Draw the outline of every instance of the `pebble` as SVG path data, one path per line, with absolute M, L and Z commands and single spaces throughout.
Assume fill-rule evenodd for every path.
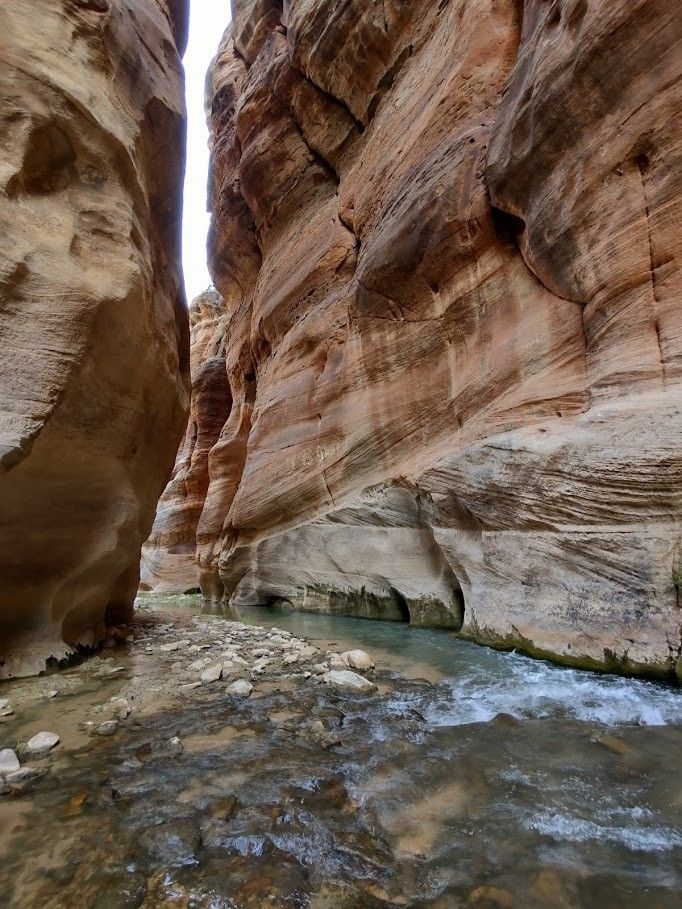
M 306 659 L 310 658 L 314 656 L 319 652 L 318 648 L 311 645 L 305 645 L 299 649 L 299 657 Z
M 11 749 L 8 748 L 0 750 L 0 776 L 4 776 L 19 770 L 20 768 L 20 763 L 16 753 Z
M 298 662 L 299 658 L 299 653 L 287 653 L 282 660 L 285 665 L 290 665 Z
M 27 743 L 26 747 L 29 752 L 33 754 L 39 754 L 47 752 L 54 748 L 60 741 L 59 735 L 46 731 L 41 731 L 32 737 Z
M 210 657 L 203 657 L 203 658 L 193 661 L 187 668 L 188 671 L 197 672 L 201 671 L 211 664 L 212 661 Z
M 191 644 L 191 640 L 181 640 L 177 641 L 163 644 L 159 645 L 158 650 L 161 652 L 173 652 L 178 650 Z
M 249 697 L 253 690 L 253 685 L 245 679 L 238 679 L 227 687 L 227 693 L 233 695 L 241 697 Z
M 179 690 L 185 693 L 188 693 L 198 688 L 202 687 L 202 682 L 195 682 L 193 683 L 185 684 L 181 686 Z
M 202 671 L 200 678 L 202 683 L 209 684 L 219 680 L 222 675 L 222 663 L 217 663 L 217 664 L 210 666 Z
M 334 670 L 338 669 L 342 670 L 348 668 L 347 665 L 341 657 L 340 655 L 332 652 L 327 653 L 329 667 Z
M 341 660 L 348 666 L 354 669 L 363 670 L 368 670 L 373 668 L 374 664 L 370 656 L 366 651 L 359 649 L 355 649 L 341 653 Z
M 356 693 L 363 694 L 367 694 L 377 691 L 376 686 L 366 678 L 352 671 L 347 670 L 331 670 L 323 676 L 323 680 L 327 685 L 331 685 Z
M 273 661 L 268 658 L 262 657 L 252 667 L 253 671 L 260 673 L 264 671 L 266 667 L 270 665 Z
M 292 638 L 292 633 L 288 631 L 280 629 L 274 626 L 273 626 L 269 632 L 274 636 L 278 636 L 286 638 Z

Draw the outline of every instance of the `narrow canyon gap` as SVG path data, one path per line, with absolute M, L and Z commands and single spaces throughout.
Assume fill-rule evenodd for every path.
M 679 568 L 682 477 L 680 254 L 680 87 L 682 7 L 667 0 L 410 0 L 239 0 L 206 82 L 211 144 L 209 264 L 217 287 L 191 306 L 193 398 L 191 422 L 142 562 L 143 586 L 160 592 L 200 588 L 212 603 L 264 604 L 280 598 L 301 609 L 397 619 L 405 608 L 413 624 L 452 627 L 474 640 L 590 667 L 671 678 L 680 658 Z
M 187 314 L 180 265 L 181 188 L 184 165 L 185 122 L 181 54 L 186 38 L 188 6 L 183 0 L 17 0 L 0 4 L 0 574 L 0 677 L 38 673 L 50 659 L 61 660 L 80 646 L 95 646 L 104 639 L 106 626 L 129 620 L 138 583 L 140 548 L 150 530 L 158 498 L 169 476 L 189 405 Z

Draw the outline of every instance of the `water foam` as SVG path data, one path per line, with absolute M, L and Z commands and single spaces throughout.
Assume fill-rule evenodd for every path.
M 495 655 L 496 659 L 484 668 L 479 666 L 463 666 L 460 672 L 436 685 L 427 698 L 397 698 L 390 710 L 418 709 L 432 726 L 454 726 L 480 722 L 488 722 L 501 713 L 509 714 L 519 719 L 563 716 L 613 727 L 625 725 L 660 726 L 682 723 L 682 695 L 679 690 L 655 683 L 561 668 L 513 653 Z

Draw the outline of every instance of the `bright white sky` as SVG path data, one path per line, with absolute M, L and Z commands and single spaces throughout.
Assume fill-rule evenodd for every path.
M 204 87 L 206 72 L 224 31 L 230 20 L 230 0 L 191 0 L 189 43 L 184 58 L 188 115 L 188 132 L 187 165 L 184 196 L 183 243 L 183 258 L 185 282 L 188 303 L 209 285 L 210 279 L 206 263 L 206 239 L 209 222 L 209 217 L 206 211 L 206 192 L 209 156 L 207 146 L 208 135 L 204 113 Z

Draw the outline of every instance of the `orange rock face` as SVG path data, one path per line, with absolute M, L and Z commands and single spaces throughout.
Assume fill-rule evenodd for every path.
M 141 589 L 159 592 L 189 592 L 199 588 L 196 554 L 196 530 L 203 509 L 208 487 L 208 455 L 219 436 L 231 410 L 231 398 L 225 363 L 225 340 L 228 318 L 222 298 L 216 291 L 208 291 L 194 300 L 190 307 L 191 368 L 192 386 L 189 422 L 177 457 L 173 475 L 160 500 L 152 533 L 143 548 L 141 568 Z
M 563 662 L 662 676 L 673 674 L 681 651 L 677 584 L 682 506 L 682 314 L 680 304 L 680 86 L 682 6 L 669 0 L 286 0 L 246 0 L 237 6 L 207 81 L 212 147 L 210 264 L 231 319 L 224 336 L 232 410 L 208 458 L 208 488 L 196 535 L 201 589 L 211 599 L 251 604 L 285 598 L 299 608 L 411 620 L 415 624 L 448 626 L 477 641 L 551 656 Z
M 189 359 L 187 318 L 179 264 L 184 137 L 183 80 L 178 48 L 184 45 L 187 9 L 183 0 L 15 0 L 0 7 L 0 424 L 0 677 L 41 671 L 49 658 L 62 659 L 80 645 L 94 645 L 103 639 L 106 625 L 129 619 L 138 582 L 140 548 L 152 525 L 155 505 L 168 477 L 187 413 Z

